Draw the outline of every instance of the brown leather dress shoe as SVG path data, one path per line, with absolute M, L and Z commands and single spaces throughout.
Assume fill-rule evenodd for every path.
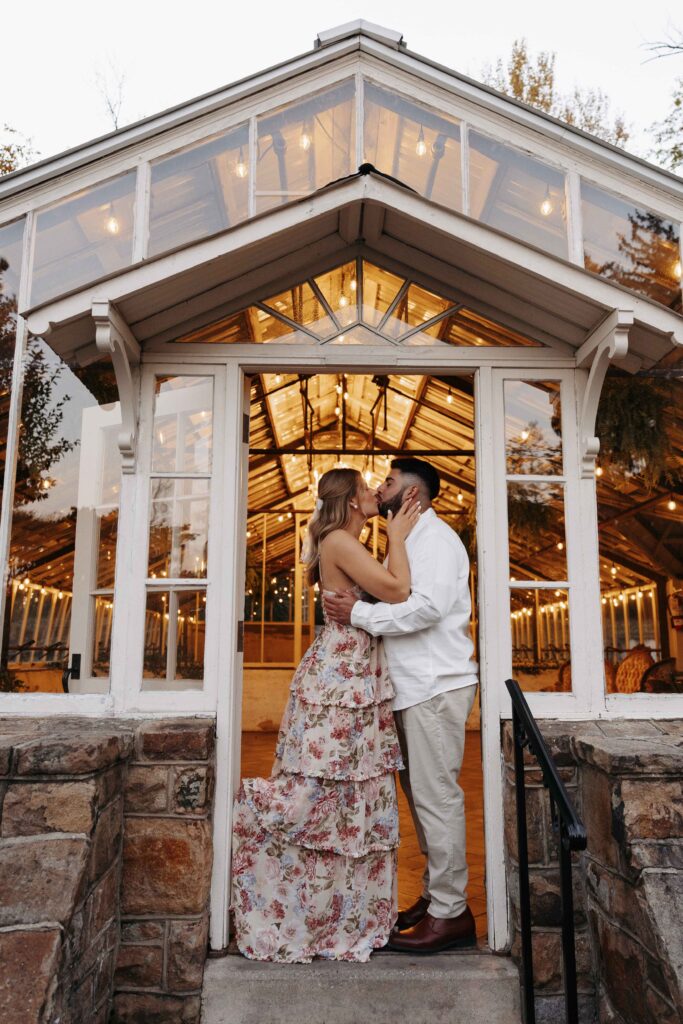
M 432 954 L 442 952 L 449 949 L 470 947 L 476 945 L 476 932 L 475 921 L 468 906 L 461 914 L 454 918 L 442 919 L 432 917 L 428 912 L 416 926 L 405 932 L 392 932 L 386 948 L 395 951 L 417 954 Z
M 430 900 L 421 895 L 410 907 L 405 910 L 398 913 L 395 930 L 402 931 L 412 928 L 422 920 L 427 912 L 430 905 Z

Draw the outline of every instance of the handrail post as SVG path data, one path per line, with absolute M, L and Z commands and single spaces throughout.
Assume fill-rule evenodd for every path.
M 513 706 L 513 730 L 517 830 L 519 873 L 520 923 L 522 959 L 523 991 L 523 1014 L 524 1024 L 535 1024 L 535 1005 L 533 979 L 533 960 L 531 926 L 530 895 L 525 785 L 524 772 L 524 756 L 525 736 L 523 727 L 515 708 Z
M 578 1000 L 577 995 L 573 897 L 571 855 L 569 841 L 563 822 L 561 822 L 559 832 L 560 885 L 562 916 L 562 944 L 566 1018 L 567 1024 L 578 1024 Z

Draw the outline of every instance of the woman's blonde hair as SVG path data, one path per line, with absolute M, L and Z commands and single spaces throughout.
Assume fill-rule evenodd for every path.
M 348 524 L 350 516 L 349 503 L 358 493 L 362 480 L 361 472 L 348 468 L 332 469 L 322 475 L 318 484 L 318 498 L 319 506 L 308 524 L 306 543 L 302 556 L 306 566 L 308 581 L 311 586 L 320 581 L 320 545 L 323 539 L 336 529 L 342 529 Z

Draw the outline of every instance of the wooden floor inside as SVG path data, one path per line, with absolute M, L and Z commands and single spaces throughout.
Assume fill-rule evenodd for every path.
M 478 940 L 485 940 L 487 933 L 485 880 L 485 860 L 483 806 L 483 786 L 480 735 L 480 731 L 467 731 L 460 782 L 465 794 L 467 838 L 467 854 L 469 869 L 468 902 L 476 921 Z M 399 850 L 398 882 L 399 908 L 406 908 L 421 894 L 421 879 L 424 861 L 419 849 L 408 806 L 400 786 L 398 787 L 401 839 Z M 242 748 L 241 771 L 243 777 L 268 776 L 271 770 L 276 737 L 274 733 L 247 732 L 242 734 Z

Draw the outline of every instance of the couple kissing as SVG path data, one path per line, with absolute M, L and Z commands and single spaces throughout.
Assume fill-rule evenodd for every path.
M 323 597 L 324 626 L 296 669 L 280 728 L 271 778 L 244 779 L 235 802 L 233 834 L 233 911 L 238 948 L 249 959 L 306 963 L 315 958 L 366 961 L 379 948 L 422 955 L 475 944 L 475 922 L 467 905 L 464 796 L 458 782 L 463 756 L 466 721 L 475 699 L 477 674 L 470 631 L 469 559 L 460 538 L 431 508 L 441 484 L 433 466 L 416 458 L 398 458 L 375 493 L 354 469 L 333 469 L 322 476 L 302 555 L 310 584 L 318 583 Z M 421 891 L 412 907 L 397 912 L 397 852 L 399 840 L 395 771 L 406 795 L 425 865 Z M 379 513 L 387 518 L 387 556 L 382 566 L 358 540 L 365 522 Z

